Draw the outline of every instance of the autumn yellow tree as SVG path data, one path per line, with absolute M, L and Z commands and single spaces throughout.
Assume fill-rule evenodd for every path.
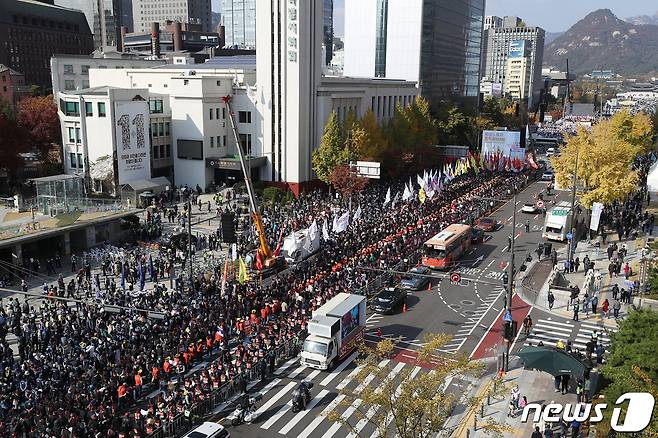
M 357 360 L 359 369 L 356 379 L 360 384 L 354 389 L 342 389 L 335 407 L 328 415 L 329 419 L 344 426 L 356 437 L 362 436 L 366 425 L 375 428 L 374 436 L 381 438 L 396 436 L 403 438 L 423 438 L 434 436 L 444 428 L 445 423 L 457 401 L 448 390 L 446 383 L 451 377 L 482 374 L 482 367 L 464 355 L 448 358 L 439 356 L 435 353 L 450 341 L 451 337 L 443 334 L 430 334 L 425 338 L 426 343 L 418 352 L 415 366 L 402 366 L 397 362 L 390 360 L 394 353 L 395 341 L 390 339 L 382 340 L 372 347 L 362 346 L 362 359 Z M 491 422 L 479 426 L 486 431 L 501 431 L 503 427 Z M 348 417 L 344 412 L 351 412 Z
M 602 121 L 595 125 L 590 132 L 581 127 L 575 135 L 568 138 L 565 146 L 561 148 L 560 155 L 551 159 L 558 184 L 563 187 L 573 188 L 574 171 L 578 180 L 576 186 L 580 189 L 579 198 L 583 206 L 590 208 L 593 202 L 609 203 L 616 200 L 622 200 L 637 187 L 638 175 L 632 168 L 632 163 L 638 155 L 649 152 L 653 128 L 650 118 L 644 114 L 631 115 L 626 112 L 620 112 L 608 120 Z

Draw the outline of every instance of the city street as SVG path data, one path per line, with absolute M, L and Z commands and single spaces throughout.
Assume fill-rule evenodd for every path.
M 493 215 L 500 224 L 497 230 L 486 234 L 484 242 L 476 246 L 461 259 L 456 271 L 462 275 L 462 284 L 454 284 L 447 278 L 433 279 L 431 289 L 409 292 L 406 311 L 392 315 L 368 314 L 366 341 L 373 343 L 385 336 L 399 340 L 395 355 L 391 358 L 392 374 L 398 374 L 406 367 L 412 367 L 412 375 L 424 372 L 423 366 L 416 366 L 417 350 L 424 345 L 424 336 L 431 333 L 447 333 L 453 335 L 452 339 L 440 352 L 447 357 L 459 354 L 466 354 L 478 359 L 493 357 L 500 352 L 502 341 L 499 326 L 504 302 L 503 273 L 508 264 L 507 237 L 511 231 L 514 207 L 517 211 L 516 244 L 516 264 L 520 265 L 527 253 L 534 251 L 540 241 L 543 218 L 541 214 L 526 214 L 519 211 L 525 202 L 535 202 L 534 195 L 545 189 L 548 183 L 537 182 L 530 185 L 517 196 L 517 206 L 510 201 L 504 203 Z M 357 354 L 353 354 L 328 373 L 300 365 L 298 358 L 290 360 L 277 370 L 275 378 L 258 385 L 254 391 L 264 397 L 258 404 L 258 419 L 253 423 L 230 428 L 231 432 L 246 437 L 270 437 L 275 435 L 309 437 L 354 436 L 344 427 L 327 419 L 328 413 L 335 410 L 366 436 L 376 433 L 373 425 L 359 420 L 355 411 L 360 406 L 358 401 L 347 407 L 341 402 L 344 398 L 339 390 L 348 390 L 357 395 L 366 386 L 379 384 L 372 375 L 361 381 L 355 380 L 359 370 L 355 362 Z M 312 399 L 307 410 L 294 414 L 291 409 L 291 395 L 302 380 L 313 382 Z M 460 395 L 467 389 L 468 382 L 457 378 L 448 380 L 448 391 Z M 521 322 L 531 308 L 525 304 L 519 311 L 516 303 L 522 301 L 516 295 L 513 301 L 513 317 Z M 232 405 L 223 406 L 214 419 L 220 421 L 232 411 Z M 560 192 L 547 200 L 564 198 L 568 194 Z M 530 233 L 525 232 L 526 221 L 530 222 Z M 539 311 L 533 310 L 532 316 L 539 315 Z

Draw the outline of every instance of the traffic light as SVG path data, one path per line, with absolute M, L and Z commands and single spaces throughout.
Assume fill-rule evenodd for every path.
M 509 280 L 509 277 L 507 272 L 504 272 L 503 275 L 502 279 L 502 283 L 505 289 L 507 289 Z
M 237 238 L 235 228 L 235 215 L 232 213 L 224 213 L 221 215 L 222 233 L 222 238 L 224 243 L 237 243 Z
M 513 341 L 517 331 L 517 322 L 515 321 L 505 321 L 504 324 L 504 328 L 503 335 L 504 339 L 505 339 L 511 342 Z

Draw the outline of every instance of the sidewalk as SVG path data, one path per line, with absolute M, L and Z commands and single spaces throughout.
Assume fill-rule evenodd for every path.
M 490 377 L 481 379 L 481 383 L 469 396 L 476 396 L 485 395 L 484 402 L 480 408 L 466 412 L 459 422 L 460 425 L 450 437 L 455 438 L 476 438 L 492 436 L 492 432 L 488 431 L 486 426 L 488 423 L 506 427 L 508 429 L 501 434 L 506 437 L 530 437 L 534 429 L 533 419 L 534 409 L 526 422 L 522 422 L 522 409 L 517 410 L 513 416 L 508 416 L 508 407 L 512 388 L 518 384 L 521 399 L 525 396 L 528 402 L 543 405 L 547 405 L 551 403 L 565 404 L 569 403 L 573 405 L 577 402 L 575 391 L 576 381 L 573 377 L 570 381 L 570 391 L 566 394 L 555 392 L 554 377 L 547 373 L 529 370 L 525 370 L 519 360 L 515 359 L 510 365 L 510 370 L 504 377 L 502 383 L 504 387 L 502 394 L 496 397 L 492 397 L 487 401 L 486 395 L 492 386 Z M 557 425 L 552 428 L 555 436 L 559 436 L 560 429 Z M 543 434 L 544 427 L 542 422 L 540 429 Z M 597 379 L 593 373 L 592 380 Z

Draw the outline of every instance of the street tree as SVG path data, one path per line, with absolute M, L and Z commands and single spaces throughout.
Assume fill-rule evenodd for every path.
M 52 147 L 60 142 L 61 134 L 57 108 L 53 100 L 53 95 L 43 96 L 27 97 L 21 100 L 18 105 L 16 118 L 18 125 L 27 131 L 31 142 L 38 150 L 42 160 L 47 161 L 49 153 Z
M 330 176 L 330 182 L 335 189 L 344 197 L 347 198 L 354 194 L 361 192 L 365 188 L 368 183 L 368 179 L 358 175 L 355 169 L 348 164 L 341 164 L 335 168 Z
M 27 134 L 24 129 L 17 125 L 15 120 L 0 112 L 0 169 L 5 169 L 12 181 L 15 177 L 16 173 L 23 164 L 23 160 L 19 154 L 23 152 L 29 151 L 29 139 Z
M 561 148 L 561 154 L 551 158 L 557 181 L 563 187 L 573 187 L 574 171 L 577 178 L 577 186 L 584 188 L 579 195 L 581 204 L 588 208 L 595 202 L 609 203 L 616 200 L 622 200 L 635 189 L 638 179 L 637 172 L 633 170 L 632 165 L 637 156 L 647 152 L 651 145 L 652 124 L 646 115 L 631 115 L 622 111 L 610 119 L 599 122 L 590 132 L 581 127 L 575 135 L 568 138 L 565 146 Z
M 337 166 L 347 163 L 349 159 L 349 152 L 345 146 L 341 133 L 341 127 L 336 112 L 332 112 L 325 126 L 324 133 L 322 137 L 320 147 L 313 152 L 312 159 L 313 168 L 320 180 L 328 184 L 331 182 L 331 174 Z
M 375 428 L 375 437 L 383 438 L 395 435 L 401 438 L 422 438 L 434 436 L 442 430 L 457 401 L 454 395 L 447 391 L 446 380 L 453 376 L 478 375 L 482 372 L 481 366 L 472 361 L 465 355 L 448 358 L 437 356 L 436 351 L 446 345 L 452 338 L 447 334 L 431 334 L 426 337 L 426 343 L 418 352 L 418 356 L 413 366 L 404 366 L 397 374 L 394 368 L 397 363 L 389 360 L 395 355 L 395 340 L 385 339 L 372 346 L 362 346 L 362 359 L 356 360 L 360 370 L 355 379 L 362 383 L 354 390 L 341 390 L 342 399 L 328 415 L 329 419 L 344 426 L 355 436 L 361 436 L 365 425 L 369 424 Z M 480 425 L 487 431 L 500 431 L 502 427 L 492 422 Z M 355 412 L 347 418 L 341 413 L 348 407 Z M 369 385 L 364 382 L 375 381 L 376 385 Z M 413 371 L 422 366 L 423 371 Z
M 634 392 L 648 392 L 658 399 L 658 389 L 656 385 L 658 381 L 658 358 L 655 353 L 658 349 L 658 312 L 650 310 L 641 309 L 630 313 L 627 318 L 620 323 L 619 330 L 611 336 L 611 348 L 606 363 L 602 368 L 602 379 L 604 386 L 600 392 L 599 397 L 595 397 L 595 403 L 607 403 L 610 407 L 623 393 Z M 609 436 L 612 409 L 605 409 L 604 421 L 595 426 L 597 437 L 605 437 Z M 643 436 L 658 436 L 658 415 L 653 415 L 648 427 L 643 432 Z M 619 418 L 625 418 L 627 403 L 622 408 L 622 414 Z
M 378 123 L 375 115 L 372 110 L 368 110 L 364 116 L 358 121 L 359 137 L 354 136 L 354 148 L 357 155 L 361 160 L 372 161 L 381 161 L 389 146 L 389 142 L 384 133 L 381 126 Z

